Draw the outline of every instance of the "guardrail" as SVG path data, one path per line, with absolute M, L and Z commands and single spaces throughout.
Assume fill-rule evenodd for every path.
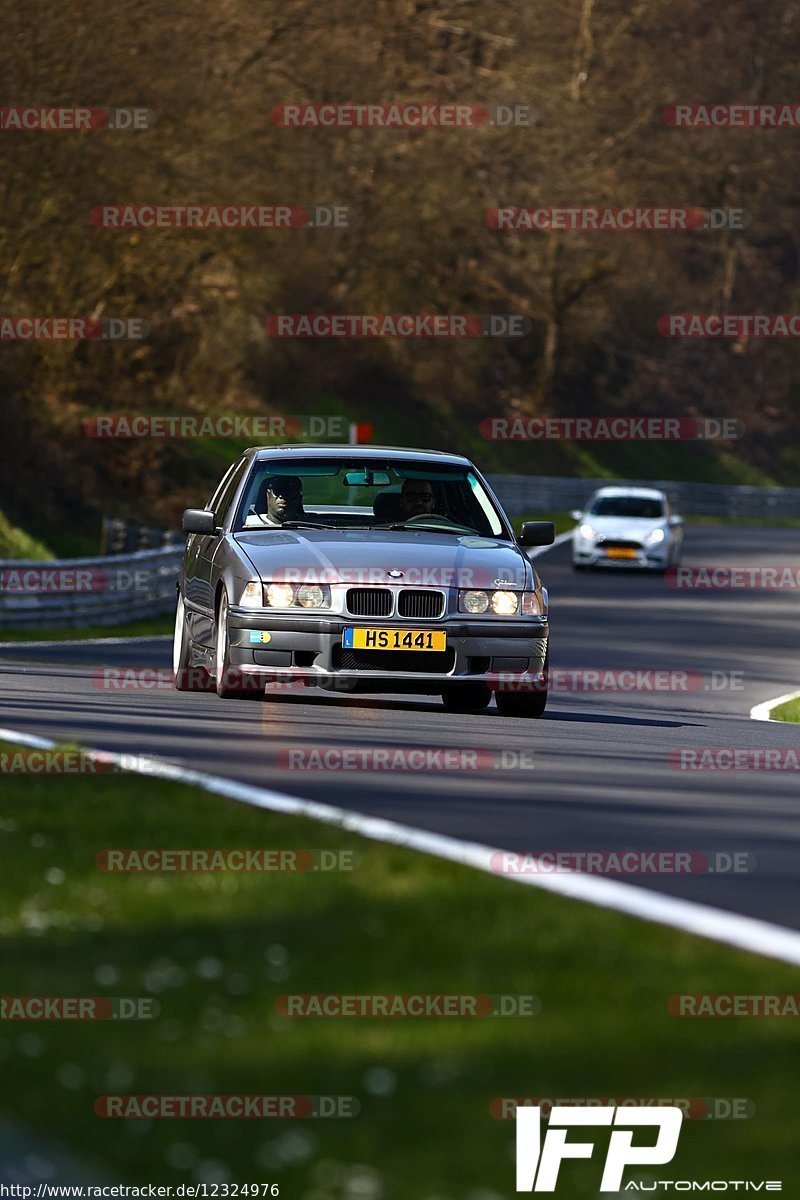
M 26 628 L 112 626 L 173 611 L 176 600 L 176 580 L 183 553 L 183 545 L 119 555 L 63 560 L 0 560 L 0 628 Z
M 800 517 L 800 488 L 786 488 L 648 480 L 582 479 L 567 477 L 547 477 L 490 474 L 487 478 L 507 512 L 514 515 L 582 508 L 592 492 L 599 487 L 627 484 L 661 489 L 667 493 L 676 511 L 684 515 L 694 515 L 751 518 Z

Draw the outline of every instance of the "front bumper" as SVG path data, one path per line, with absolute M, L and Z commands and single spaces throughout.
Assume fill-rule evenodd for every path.
M 669 550 L 663 543 L 648 550 L 643 547 L 636 550 L 634 558 L 609 558 L 602 545 L 588 545 L 584 543 L 573 543 L 573 564 L 590 567 L 604 567 L 618 569 L 663 569 L 667 563 Z
M 547 619 L 445 619 L 431 623 L 334 615 L 318 616 L 274 613 L 232 607 L 229 612 L 230 662 L 245 675 L 297 680 L 314 685 L 345 679 L 357 684 L 380 683 L 383 690 L 423 690 L 426 686 L 458 681 L 491 683 L 499 675 L 542 675 L 549 631 Z M 386 651 L 378 655 L 343 650 L 343 629 L 354 626 L 384 629 L 426 628 L 447 633 L 447 650 L 441 654 Z M 268 637 L 259 644 L 252 639 L 258 635 Z

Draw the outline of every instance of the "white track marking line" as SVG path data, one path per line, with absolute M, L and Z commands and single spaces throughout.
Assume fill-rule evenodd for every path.
M 762 920 L 741 916 L 691 901 L 683 900 L 603 877 L 578 873 L 555 876 L 502 874 L 492 868 L 493 856 L 510 852 L 416 829 L 387 819 L 370 817 L 345 809 L 191 770 L 159 759 L 94 750 L 87 751 L 101 761 L 114 763 L 130 772 L 199 786 L 202 790 L 271 811 L 306 816 L 380 842 L 406 848 L 477 869 L 496 878 L 509 880 L 719 942 L 749 952 L 800 966 L 800 933 Z M 53 749 L 55 741 L 0 727 L 0 739 L 37 748 Z
M 761 703 L 750 709 L 750 719 L 761 721 L 771 721 L 775 720 L 770 716 L 771 710 L 785 703 L 800 699 L 800 691 L 795 691 Z M 784 722 L 776 721 L 774 723 L 786 724 Z

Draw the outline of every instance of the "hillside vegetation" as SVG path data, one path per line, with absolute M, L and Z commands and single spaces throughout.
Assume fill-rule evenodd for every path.
M 739 0 L 711 9 L 701 0 L 572 0 L 557 6 L 494 0 L 196 0 L 190 6 L 123 0 L 100 12 L 66 0 L 58 6 L 5 6 L 0 68 L 5 103 L 144 107 L 157 115 L 148 131 L 0 132 L 0 313 L 15 315 L 88 315 L 143 318 L 152 330 L 142 342 L 4 342 L 0 359 L 1 502 L 11 519 L 45 538 L 53 524 L 94 533 L 100 512 L 173 526 L 183 505 L 201 501 L 235 447 L 176 441 L 96 441 L 83 436 L 81 420 L 97 412 L 338 413 L 373 423 L 377 441 L 466 448 L 486 469 L 800 482 L 795 340 L 665 339 L 656 332 L 659 315 L 674 312 L 791 312 L 798 309 L 797 129 L 669 129 L 662 110 L 676 101 L 797 101 L 799 3 Z M 724 447 L 487 442 L 477 432 L 481 417 L 502 414 L 734 416 L 746 422 L 746 438 Z M 265 335 L 266 315 L 280 312 L 519 313 L 531 319 L 531 334 L 517 339 L 423 340 L 282 340 Z M 533 105 L 535 125 L 470 129 L 291 129 L 272 123 L 273 106 L 284 103 L 404 101 Z M 496 206 L 706 206 L 748 211 L 745 230 L 618 233 L 503 233 L 486 227 L 484 212 Z M 217 231 L 103 229 L 92 225 L 89 212 L 101 204 L 346 204 L 358 215 L 350 228 Z

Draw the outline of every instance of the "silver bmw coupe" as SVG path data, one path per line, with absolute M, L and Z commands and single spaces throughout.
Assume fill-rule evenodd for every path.
M 178 582 L 173 665 L 178 690 L 215 689 L 220 697 L 261 697 L 269 685 L 326 687 L 332 690 L 439 694 L 450 712 L 481 712 L 495 695 L 498 711 L 506 716 L 535 717 L 543 714 L 547 700 L 548 596 L 524 548 L 553 544 L 552 522 L 526 522 L 517 536 L 483 476 L 466 457 L 437 451 L 359 446 L 294 445 L 248 449 L 230 468 L 204 508 L 185 510 L 182 529 L 189 535 Z

